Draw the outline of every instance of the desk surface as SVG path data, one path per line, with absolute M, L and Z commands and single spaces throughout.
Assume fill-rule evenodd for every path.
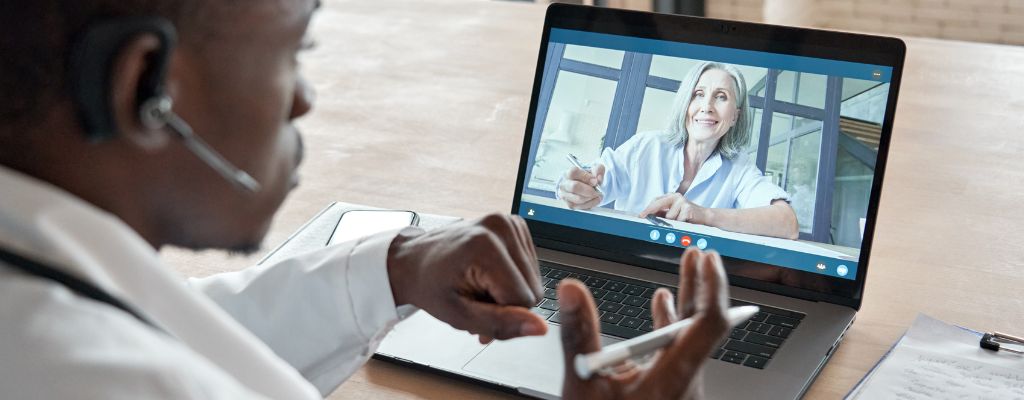
M 510 210 L 544 12 L 543 5 L 475 0 L 327 0 L 312 29 L 320 46 L 302 59 L 308 76 L 320 93 L 314 113 L 299 124 L 305 131 L 307 158 L 302 169 L 303 183 L 284 204 L 265 242 L 272 248 L 333 200 L 465 217 Z M 1024 172 L 1024 47 L 906 38 L 909 48 L 863 307 L 848 336 L 808 393 L 808 398 L 838 398 L 845 394 L 903 332 L 918 312 L 970 327 L 1015 332 L 1024 328 L 1024 241 L 1024 193 L 1019 190 Z M 371 360 L 330 398 L 505 398 L 509 396 L 464 383 Z M 200 276 L 252 266 L 259 257 L 231 257 L 219 252 L 194 253 L 168 248 L 162 255 L 185 276 Z

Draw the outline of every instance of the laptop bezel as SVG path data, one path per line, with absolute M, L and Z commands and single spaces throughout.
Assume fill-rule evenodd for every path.
M 556 28 L 611 34 L 822 58 L 869 64 L 892 66 L 892 75 L 869 201 L 856 279 L 828 278 L 828 291 L 812 290 L 730 274 L 730 284 L 752 289 L 815 301 L 821 301 L 860 309 L 873 240 L 906 50 L 905 43 L 895 38 L 695 17 L 563 4 L 553 4 L 548 7 L 543 30 L 512 209 L 512 213 L 519 214 L 533 136 L 551 29 Z M 527 222 L 537 246 L 676 274 L 680 249 L 639 240 L 593 232 L 535 220 L 527 218 Z M 810 278 L 821 279 L 816 273 L 795 271 Z M 727 267 L 738 260 L 725 257 Z M 617 248 L 623 251 L 609 252 L 607 248 Z M 765 267 L 780 268 L 763 263 Z

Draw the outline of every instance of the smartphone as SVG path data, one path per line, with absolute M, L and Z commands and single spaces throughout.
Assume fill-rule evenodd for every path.
M 343 213 L 336 227 L 329 240 L 328 245 L 345 242 L 389 230 L 397 229 L 408 226 L 419 225 L 419 215 L 412 211 L 394 210 L 351 210 Z

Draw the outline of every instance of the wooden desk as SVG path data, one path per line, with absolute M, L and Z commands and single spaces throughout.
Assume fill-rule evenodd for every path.
M 303 183 L 284 204 L 265 243 L 272 248 L 328 203 L 336 200 L 468 217 L 510 210 L 545 8 L 534 4 L 472 0 L 327 0 L 312 29 L 320 47 L 303 58 L 307 75 L 320 92 L 315 112 L 299 125 L 305 130 L 307 160 L 302 168 Z M 1024 60 L 1024 48 L 908 38 L 909 49 L 863 307 L 850 333 L 809 392 L 807 398 L 838 398 L 845 394 L 903 332 L 918 312 L 970 327 L 1020 332 L 1024 327 L 1024 200 Z M 505 394 L 372 360 L 330 398 L 509 398 Z M 229 257 L 219 252 L 194 253 L 171 249 L 162 253 L 185 276 L 200 276 L 247 267 L 260 257 Z

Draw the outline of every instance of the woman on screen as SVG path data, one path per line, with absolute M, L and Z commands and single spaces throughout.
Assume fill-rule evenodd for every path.
M 557 184 L 557 196 L 571 208 L 587 210 L 614 202 L 614 208 L 644 217 L 655 215 L 670 219 L 711 226 L 730 231 L 792 239 L 796 239 L 799 233 L 796 215 L 789 203 L 787 193 L 762 174 L 744 151 L 750 140 L 750 112 L 745 81 L 737 69 L 725 64 L 706 62 L 694 67 L 681 83 L 673 107 L 674 112 L 665 131 L 638 133 L 616 149 L 605 148 L 599 160 L 587 170 L 571 167 Z

